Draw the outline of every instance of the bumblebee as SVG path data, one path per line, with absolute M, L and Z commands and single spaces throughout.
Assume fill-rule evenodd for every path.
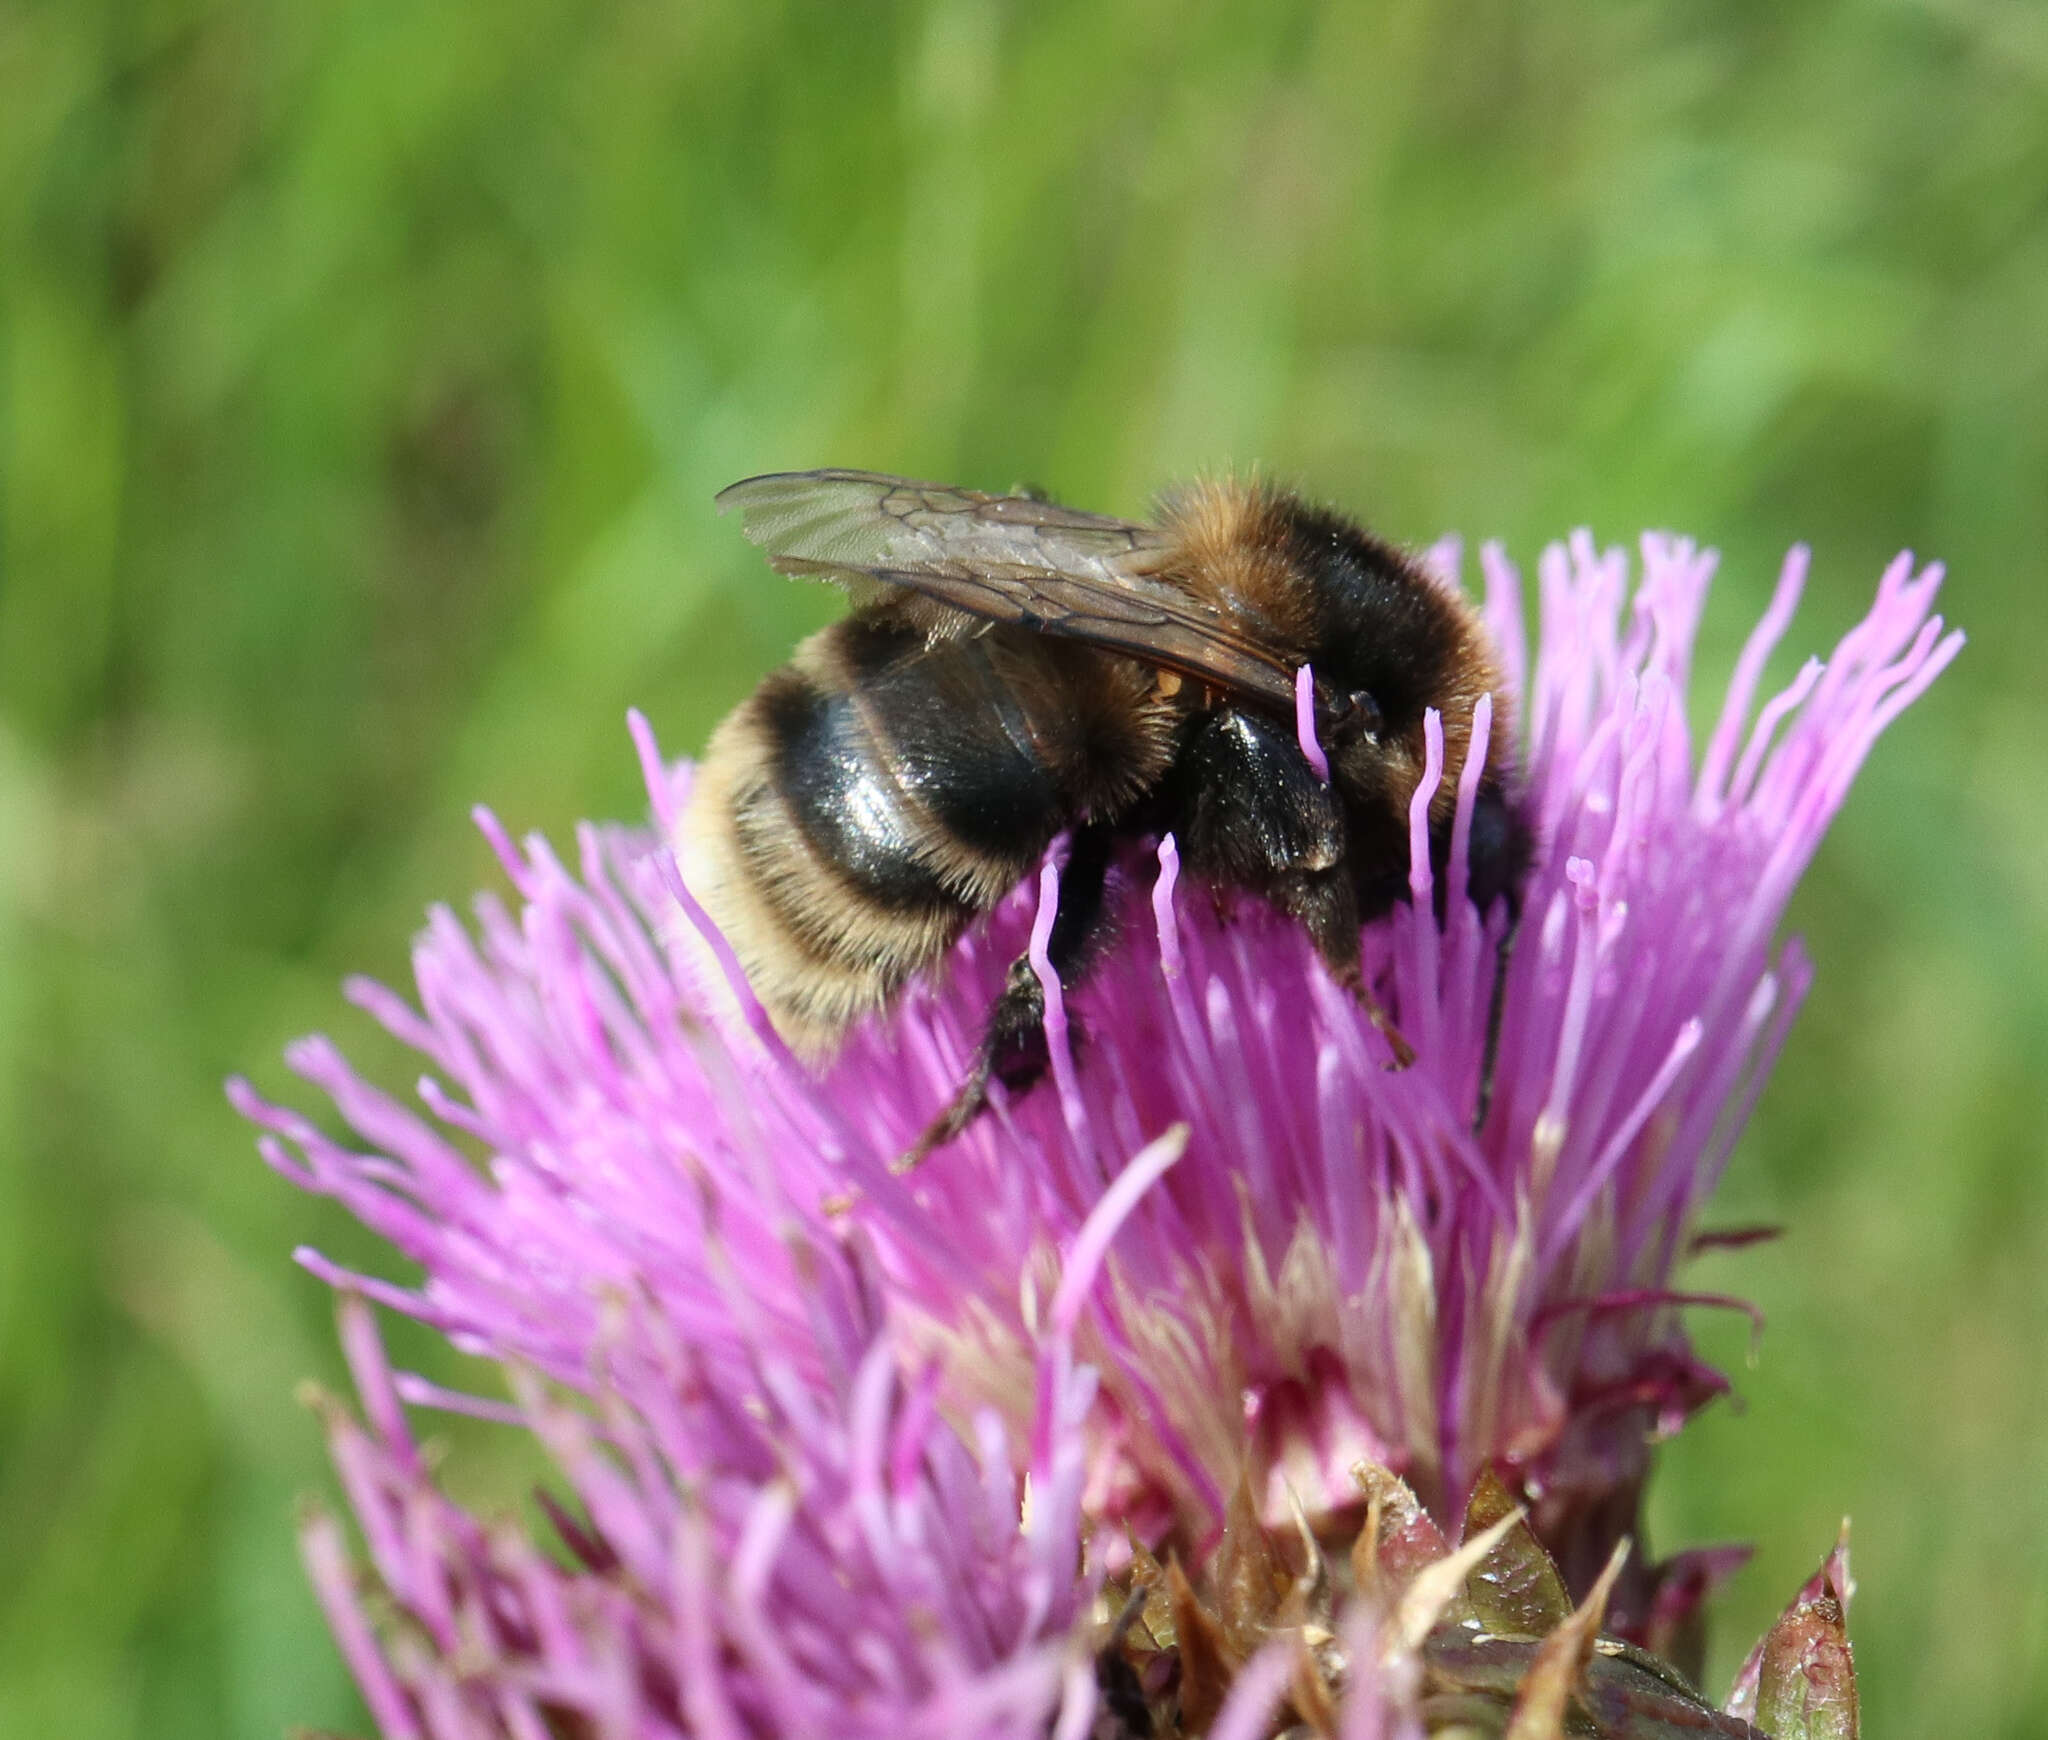
M 1360 1000 L 1403 1065 L 1412 1055 L 1363 980 L 1359 930 L 1409 894 L 1408 804 L 1424 769 L 1424 710 L 1441 713 L 1445 770 L 1429 815 L 1432 859 L 1443 868 L 1477 700 L 1492 693 L 1495 722 L 1470 831 L 1468 895 L 1483 907 L 1515 895 L 1532 848 L 1500 746 L 1511 739 L 1498 663 L 1473 607 L 1402 554 L 1343 517 L 1262 483 L 1207 482 L 1168 497 L 1152 525 L 1081 513 L 1030 495 L 998 496 L 858 471 L 822 470 L 748 478 L 717 496 L 779 572 L 838 583 L 851 594 L 852 614 L 805 641 L 712 735 L 680 826 L 684 880 L 724 933 L 772 1021 L 800 1055 L 821 1059 L 851 1022 L 883 1007 L 1028 874 L 1062 833 L 1070 837 L 1048 954 L 1065 982 L 1083 972 L 1104 931 L 1106 879 L 1120 845 L 1171 831 L 1187 871 L 1216 888 L 1262 898 L 1303 927 L 1334 979 Z M 911 1151 L 914 1159 L 966 1128 L 994 1080 L 1021 1092 L 1048 1064 L 1039 980 L 1020 957 L 995 1003 L 965 1083 Z M 1298 711 L 1302 667 L 1313 672 L 1313 744 Z

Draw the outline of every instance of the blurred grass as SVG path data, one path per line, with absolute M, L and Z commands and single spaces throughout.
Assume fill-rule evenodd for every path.
M 363 1238 L 262 1171 L 217 1089 L 233 1068 L 280 1087 L 279 1045 L 323 1024 L 377 1055 L 334 989 L 345 970 L 399 979 L 423 905 L 491 878 L 463 810 L 484 798 L 520 829 L 641 808 L 621 714 L 640 705 L 685 750 L 830 601 L 768 580 L 708 497 L 749 471 L 838 461 L 1001 486 L 1029 477 L 1084 505 L 1130 511 L 1177 473 L 1257 460 L 1409 537 L 1501 535 L 1524 560 L 1567 526 L 1685 528 L 1726 550 L 1705 670 L 1745 631 L 1787 543 L 1813 541 L 1817 575 L 1789 653 L 1831 645 L 1900 545 L 1948 557 L 1967 658 L 1883 743 L 1799 904 L 1822 980 L 1727 1186 L 1726 1218 L 1783 1220 L 1787 1238 L 1708 1271 L 1772 1312 L 1761 1365 L 1745 1370 L 1739 1332 L 1700 1326 L 1743 1390 L 1669 1450 L 1653 1518 L 1661 1547 L 1735 1535 L 1762 1547 L 1724 1608 L 1718 1673 L 1854 1513 L 1869 1735 L 2048 1733 L 2048 1195 L 2041 1129 L 2048 1056 L 2048 790 L 2039 774 L 2048 482 L 2048 10 L 1988 0 L 1527 9 L 1490 0 L 1372 6 L 674 4 L 13 0 L 0 11 L 0 1566 L 0 1733 L 167 1740 L 362 1721 L 292 1560 L 292 1499 L 327 1480 L 293 1380 L 337 1375 L 323 1292 L 287 1264 L 297 1241 L 375 1261 Z M 481 1492 L 515 1450 L 466 1436 Z

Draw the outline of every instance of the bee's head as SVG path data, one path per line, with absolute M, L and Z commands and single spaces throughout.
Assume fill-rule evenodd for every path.
M 1364 860 L 1406 865 L 1409 804 L 1426 767 L 1427 748 L 1419 718 L 1405 735 L 1392 735 L 1375 698 L 1365 690 L 1334 697 L 1326 713 L 1320 706 L 1318 737 L 1329 763 L 1332 780 L 1344 797 L 1356 854 Z M 1473 807 L 1466 856 L 1468 894 L 1484 910 L 1503 894 L 1515 897 L 1533 849 L 1526 817 L 1508 794 L 1500 736 L 1493 736 Z M 1454 732 L 1452 714 L 1445 713 L 1445 769 L 1429 814 L 1429 838 L 1438 916 L 1443 917 L 1460 776 L 1471 740 L 1470 714 Z M 1356 849 L 1376 839 L 1378 851 Z M 1404 871 L 1394 881 L 1406 883 Z
M 1357 828 L 1406 833 L 1408 807 L 1427 766 L 1426 715 L 1433 708 L 1442 718 L 1444 774 L 1431 808 L 1432 855 L 1440 867 L 1447 856 L 1458 786 L 1470 744 L 1475 708 L 1483 695 L 1494 696 L 1487 765 L 1475 808 L 1470 853 L 1472 891 L 1483 903 L 1511 886 L 1527 853 L 1524 830 L 1504 791 L 1512 729 L 1505 690 L 1490 643 L 1475 613 L 1463 596 L 1342 517 L 1295 503 L 1288 515 L 1289 555 L 1309 601 L 1313 632 L 1307 653 L 1316 677 L 1318 736 Z
M 1172 564 L 1199 595 L 1219 601 L 1248 637 L 1294 661 L 1312 664 L 1317 683 L 1320 734 L 1331 754 L 1356 761 L 1361 778 L 1387 759 L 1414 764 L 1403 791 L 1420 771 L 1424 712 L 1434 705 L 1450 720 L 1493 684 L 1494 666 L 1483 632 L 1463 598 L 1352 521 L 1271 485 L 1227 483 L 1201 485 L 1168 502 L 1165 519 L 1177 545 Z
M 1173 565 L 1198 594 L 1220 601 L 1249 637 L 1314 670 L 1317 736 L 1344 804 L 1354 858 L 1377 865 L 1406 862 L 1409 805 L 1427 766 L 1426 714 L 1434 708 L 1442 719 L 1445 769 L 1429 818 L 1434 853 L 1445 856 L 1479 698 L 1493 694 L 1494 721 L 1472 841 L 1473 888 L 1503 887 L 1519 836 L 1503 792 L 1512 730 L 1498 664 L 1477 614 L 1460 593 L 1350 520 L 1269 485 L 1225 483 L 1197 487 L 1166 503 L 1165 522 L 1177 541 Z

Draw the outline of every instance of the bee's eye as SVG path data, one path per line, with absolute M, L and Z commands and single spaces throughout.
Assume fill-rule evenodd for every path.
M 1326 728 L 1330 742 L 1345 746 L 1377 737 L 1383 725 L 1381 709 L 1370 691 L 1359 690 L 1351 692 L 1332 707 L 1326 717 Z

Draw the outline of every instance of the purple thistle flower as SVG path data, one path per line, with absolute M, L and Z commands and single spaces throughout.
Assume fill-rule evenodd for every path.
M 1201 1564 L 1240 1493 L 1269 1525 L 1360 1510 L 1359 1463 L 1397 1470 L 1445 1518 L 1492 1465 L 1534 1497 L 1536 1527 L 1583 1590 L 1632 1520 L 1649 1444 L 1726 1385 L 1691 1353 L 1672 1280 L 1812 975 L 1799 946 L 1772 940 L 1791 892 L 1873 740 L 1959 649 L 1930 613 L 1940 571 L 1894 562 L 1866 619 L 1751 716 L 1765 662 L 1791 619 L 1806 561 L 1794 551 L 1697 759 L 1685 712 L 1693 638 L 1714 558 L 1681 541 L 1646 536 L 1632 597 L 1626 556 L 1579 535 L 1541 561 L 1538 657 L 1529 669 L 1517 576 L 1495 547 L 1483 552 L 1487 615 L 1520 705 L 1522 788 L 1541 840 L 1508 973 L 1491 1114 L 1472 1132 L 1505 910 L 1481 916 L 1463 897 L 1465 835 L 1491 720 L 1475 719 L 1442 928 L 1434 921 L 1426 826 L 1442 741 L 1414 798 L 1413 902 L 1366 932 L 1367 978 L 1418 1053 L 1414 1068 L 1386 1071 L 1386 1046 L 1295 930 L 1252 902 L 1226 912 L 1178 881 L 1173 841 L 1120 870 L 1121 938 L 1068 1003 L 1044 956 L 1058 856 L 886 1019 L 859 1028 L 822 1077 L 788 1055 L 665 850 L 691 774 L 665 765 L 635 718 L 660 835 L 583 827 L 575 875 L 539 839 L 517 846 L 480 814 L 521 902 L 480 901 L 476 934 L 437 910 L 415 954 L 418 1007 L 365 982 L 349 994 L 430 1063 L 416 1112 L 363 1082 L 324 1039 L 295 1046 L 291 1066 L 333 1098 L 365 1152 L 234 1085 L 272 1166 L 381 1231 L 423 1274 L 410 1288 L 301 1258 L 342 1289 L 414 1316 L 512 1372 L 516 1407 L 450 1396 L 387 1369 L 359 1306 L 343 1318 L 368 1427 L 330 1409 L 333 1447 L 378 1580 L 408 1621 L 380 1637 L 364 1621 L 332 1522 L 310 1524 L 306 1551 L 330 1618 L 386 1734 L 534 1733 L 565 1711 L 602 1733 L 1086 1732 L 1103 1576 L 1139 1541 Z M 469 1518 L 435 1492 L 405 1426 L 403 1402 L 515 1418 L 546 1444 L 585 1515 L 560 1521 L 576 1570 Z M 1053 1082 L 996 1110 L 907 1176 L 893 1165 L 958 1084 L 1007 961 L 1028 946 L 1045 983 Z M 1403 1731 L 1400 1653 L 1356 1646 L 1386 1671 L 1354 1674 L 1348 1718 L 1360 1733 Z M 1617 1591 L 1614 1623 L 1652 1633 L 1698 1596 L 1703 1567 Z M 1259 1733 L 1285 1674 L 1254 1656 L 1217 1729 Z

